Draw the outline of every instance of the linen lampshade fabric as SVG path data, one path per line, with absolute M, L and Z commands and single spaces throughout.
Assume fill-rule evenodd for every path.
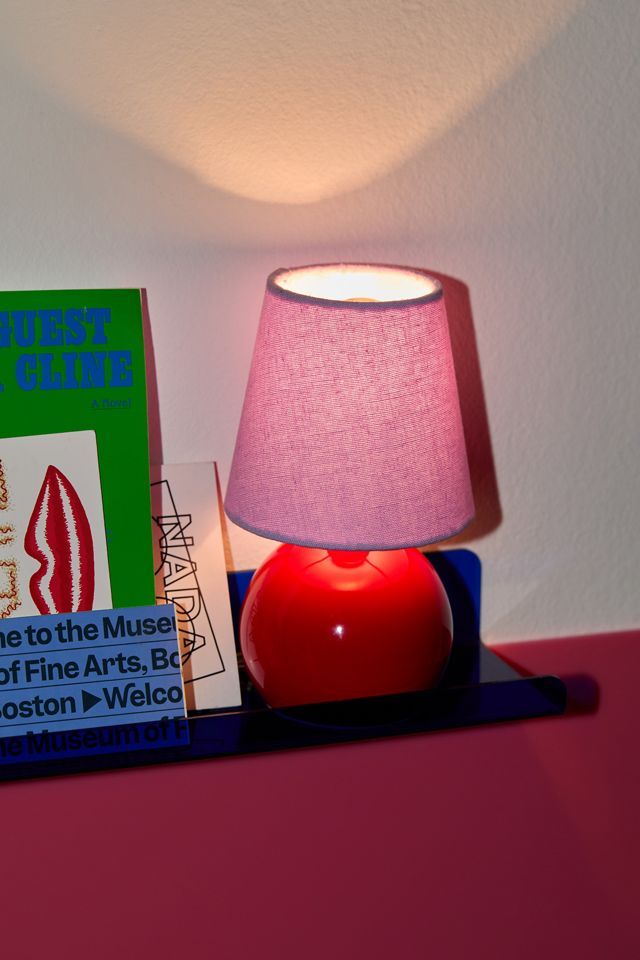
M 231 521 L 257 534 L 293 544 L 344 550 L 380 550 L 422 545 L 453 536 L 471 520 L 474 509 L 449 335 L 441 284 L 421 270 L 364 264 L 326 264 L 275 271 L 268 279 L 224 506 Z

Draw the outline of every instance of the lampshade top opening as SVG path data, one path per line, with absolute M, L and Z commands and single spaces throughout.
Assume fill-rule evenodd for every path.
M 366 264 L 331 263 L 276 270 L 268 279 L 268 288 L 277 295 L 296 300 L 318 302 L 328 305 L 333 302 L 342 306 L 347 302 L 352 302 L 361 309 L 364 302 L 367 307 L 372 307 L 429 302 L 443 296 L 440 282 L 426 273 L 416 269 Z

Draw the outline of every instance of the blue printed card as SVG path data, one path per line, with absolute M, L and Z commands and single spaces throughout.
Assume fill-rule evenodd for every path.
M 13 737 L 125 724 L 139 724 L 185 717 L 185 708 L 174 609 L 170 604 L 159 607 L 141 607 L 10 619 L 0 623 L 0 737 Z

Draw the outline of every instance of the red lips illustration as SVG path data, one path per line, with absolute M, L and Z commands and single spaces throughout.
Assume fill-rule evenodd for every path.
M 26 553 L 40 563 L 40 569 L 30 578 L 29 590 L 40 614 L 67 613 L 92 609 L 95 581 L 94 551 L 90 525 L 79 495 L 70 481 L 57 467 L 49 465 L 29 522 L 24 543 Z

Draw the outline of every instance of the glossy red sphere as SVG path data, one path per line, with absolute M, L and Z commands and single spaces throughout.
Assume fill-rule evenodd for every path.
M 269 705 L 277 707 L 388 694 L 427 688 L 437 683 L 448 660 L 452 642 L 452 615 L 444 588 L 428 561 L 415 549 L 388 551 L 352 552 L 306 548 L 287 544 L 278 548 L 254 574 L 243 605 L 240 628 L 242 653 L 253 681 Z

